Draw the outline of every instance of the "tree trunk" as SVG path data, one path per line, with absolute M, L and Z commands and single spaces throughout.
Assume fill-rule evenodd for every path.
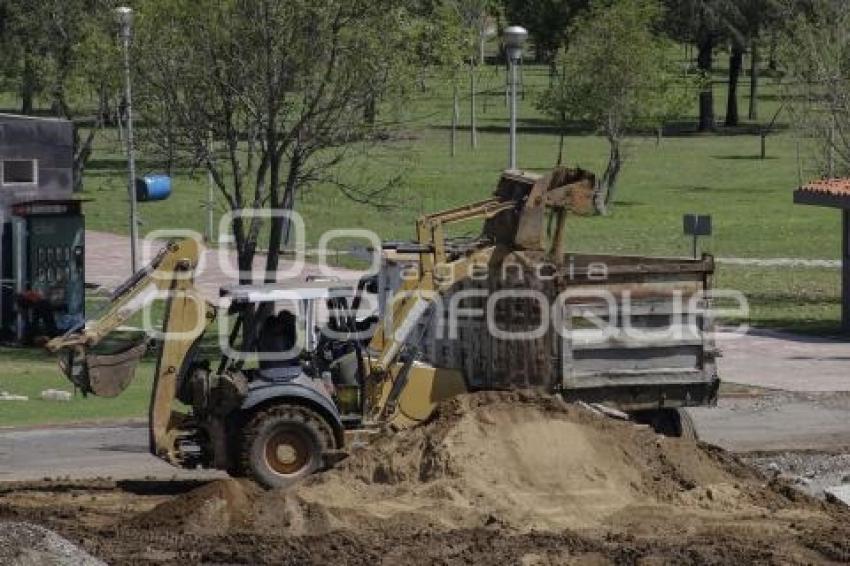
M 599 183 L 599 187 L 595 199 L 595 207 L 599 213 L 605 215 L 609 214 L 613 208 L 613 202 L 617 180 L 622 167 L 621 140 L 617 135 L 608 135 L 609 149 L 609 160 L 605 171 Z
M 706 83 L 699 95 L 699 131 L 703 132 L 708 131 L 713 131 L 714 127 L 713 77 L 712 78 L 714 38 L 710 34 L 706 34 L 699 42 L 698 47 L 698 58 L 697 56 L 698 69 L 703 73 Z
M 485 62 L 485 35 L 483 29 L 479 34 L 479 64 L 484 66 Z
M 563 163 L 563 158 L 565 141 L 567 125 L 567 117 L 565 112 L 560 112 L 559 135 L 559 141 L 557 161 L 557 166 L 561 166 Z
M 777 32 L 774 28 L 771 32 L 770 40 L 769 57 L 769 62 L 768 66 L 771 71 L 776 71 L 778 68 L 777 56 L 778 44 L 778 36 Z
M 457 85 L 453 84 L 452 115 L 450 139 L 450 154 L 453 158 L 456 154 L 456 145 L 457 129 L 459 117 L 458 98 L 458 92 Z
M 31 59 L 27 56 L 24 61 L 20 94 L 21 96 L 21 114 L 28 115 L 32 115 L 34 108 L 34 100 L 36 87 L 35 80 L 35 73 Z
M 751 76 L 748 118 L 753 121 L 758 120 L 758 91 L 760 56 L 758 40 L 753 38 L 751 45 L 751 61 L 750 76 Z
M 364 106 L 364 121 L 369 125 L 374 125 L 376 120 L 377 109 L 376 104 L 376 98 L 375 94 L 370 92 L 367 97 L 366 103 Z
M 472 149 L 478 147 L 476 115 L 476 67 L 473 60 L 471 61 L 470 68 L 470 141 Z
M 729 81 L 728 88 L 727 107 L 725 123 L 726 127 L 731 127 L 738 126 L 740 121 L 739 117 L 738 98 L 738 86 L 743 63 L 744 50 L 740 45 L 734 44 L 732 48 L 729 61 Z
M 563 163 L 563 159 L 565 136 L 565 127 L 562 125 L 560 129 L 559 136 L 559 146 L 557 160 L 556 166 L 561 166 Z

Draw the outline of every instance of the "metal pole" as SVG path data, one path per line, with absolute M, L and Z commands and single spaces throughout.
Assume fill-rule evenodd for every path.
M 215 236 L 214 231 L 214 181 L 212 171 L 208 169 L 208 190 L 206 207 L 207 209 L 207 228 L 206 233 L 207 239 L 207 243 L 213 242 Z M 213 150 L 214 138 L 213 132 L 210 132 L 209 141 L 209 150 L 211 154 Z
M 850 210 L 842 210 L 842 227 L 841 248 L 841 317 L 841 328 L 846 332 L 850 332 Z
M 475 76 L 476 68 L 474 60 L 471 60 L 470 67 L 470 122 L 471 148 L 477 148 L 477 136 L 476 113 L 476 78 Z
M 830 121 L 830 125 L 828 137 L 828 144 L 827 175 L 830 178 L 834 178 L 835 174 L 835 120 L 834 116 L 831 116 Z
M 510 119 L 509 152 L 509 169 L 517 169 L 516 141 L 516 121 L 517 107 L 516 103 L 517 93 L 517 66 L 515 57 L 510 57 Z
M 130 239 L 131 267 L 133 274 L 138 270 L 138 243 L 137 206 L 135 188 L 135 165 L 134 146 L 132 104 L 131 79 L 129 51 L 130 47 L 130 34 L 129 25 L 121 31 L 123 43 L 125 80 L 125 90 L 127 121 L 126 134 L 128 162 L 128 193 L 130 205 L 129 215 L 130 231 Z

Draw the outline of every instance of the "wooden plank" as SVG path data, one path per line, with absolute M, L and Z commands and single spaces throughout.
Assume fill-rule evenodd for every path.
M 630 313 L 634 319 L 636 317 L 655 316 L 668 316 L 676 313 L 681 310 L 683 315 L 687 316 L 685 309 L 689 306 L 687 301 L 683 300 L 681 308 L 671 299 L 662 298 L 660 299 L 654 299 L 635 301 L 630 305 Z M 568 306 L 572 312 L 571 316 L 576 317 L 580 317 L 585 314 L 589 314 L 598 316 L 607 314 L 608 308 L 607 303 L 603 304 L 597 303 L 570 303 Z M 696 302 L 697 309 L 707 310 L 708 306 L 707 301 L 701 300 Z M 622 304 L 622 300 L 618 304 L 618 309 Z
M 601 331 L 597 330 L 573 330 L 572 335 L 572 343 L 574 351 L 591 350 L 622 349 L 636 349 L 681 346 L 702 346 L 704 342 L 704 337 L 701 331 L 694 332 L 690 325 L 674 325 L 660 332 L 646 331 L 646 335 L 639 337 L 617 335 L 604 339 L 600 337 Z M 673 333 L 674 337 L 668 336 Z
M 612 387 L 621 388 L 638 386 L 659 385 L 695 384 L 707 382 L 702 372 L 697 370 L 685 371 L 678 368 L 670 368 L 668 369 L 658 369 L 647 371 L 634 371 L 612 372 L 604 374 L 595 374 L 591 376 L 577 377 L 569 389 L 574 390 L 588 389 L 604 387 Z
M 614 371 L 626 370 L 631 371 L 671 368 L 679 368 L 685 370 L 697 370 L 702 368 L 702 348 L 698 346 L 683 346 L 679 347 L 667 347 L 636 349 L 574 350 L 573 364 L 574 374 L 577 379 L 583 376 Z

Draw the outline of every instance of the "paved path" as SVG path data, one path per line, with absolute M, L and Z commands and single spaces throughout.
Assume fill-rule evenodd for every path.
M 207 477 L 215 472 L 197 472 L 175 468 L 148 454 L 148 430 L 145 424 L 28 429 L 0 429 L 0 481 L 19 480 L 32 480 L 46 478 L 82 478 L 111 477 L 115 479 L 140 479 L 148 476 L 161 478 L 182 477 Z
M 850 394 L 791 394 L 780 392 L 769 392 L 765 395 L 754 397 L 735 397 L 721 398 L 717 407 L 689 409 L 701 439 L 729 450 L 739 452 L 794 450 L 807 451 L 850 451 Z
M 850 391 L 850 338 L 834 339 L 800 335 L 785 332 L 753 329 L 745 336 L 735 338 L 721 332 L 718 341 L 722 354 L 718 362 L 719 375 L 725 381 L 789 391 L 810 392 Z
M 86 282 L 111 289 L 116 287 L 130 276 L 129 239 L 125 236 L 88 230 L 86 234 Z M 196 277 L 196 285 L 207 299 L 213 301 L 219 299 L 219 287 L 236 284 L 236 254 L 228 250 L 210 248 L 204 249 Z M 287 271 L 293 270 L 294 262 L 282 260 L 279 273 L 282 277 L 293 277 L 302 281 L 308 277 L 322 274 L 318 266 L 307 264 L 297 273 Z M 141 245 L 139 265 L 146 265 L 162 247 L 163 242 L 153 242 L 153 245 Z M 355 279 L 360 272 L 334 267 L 331 274 L 341 279 Z M 261 278 L 265 260 L 265 255 L 258 255 L 253 263 L 257 279 Z M 145 244 L 151 244 L 146 240 L 141 241 Z
M 758 267 L 799 267 L 820 268 L 839 269 L 841 266 L 841 260 L 815 259 L 791 258 L 726 258 L 720 257 L 715 259 L 718 264 L 725 265 L 751 266 Z

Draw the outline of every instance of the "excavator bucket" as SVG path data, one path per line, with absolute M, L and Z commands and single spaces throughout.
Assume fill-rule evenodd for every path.
M 557 167 L 545 175 L 515 170 L 504 171 L 493 196 L 501 201 L 518 203 L 515 209 L 503 211 L 486 220 L 483 235 L 495 243 L 517 250 L 544 251 L 547 245 L 546 228 L 546 214 L 554 211 L 558 216 L 558 224 L 552 236 L 560 241 L 563 235 L 563 226 L 566 211 L 583 216 L 594 214 L 593 200 L 596 184 L 595 176 L 590 172 L 577 168 Z
M 73 351 L 69 352 L 67 356 L 60 357 L 60 367 L 65 375 L 85 394 L 91 393 L 96 396 L 112 398 L 118 396 L 127 388 L 134 378 L 137 365 L 147 349 L 147 340 L 114 353 L 106 354 L 87 354 L 82 357 L 76 357 Z

